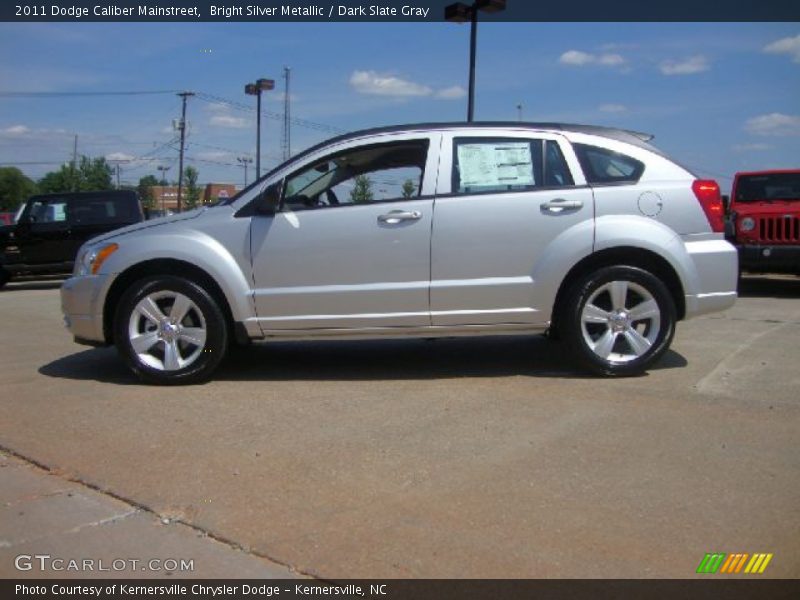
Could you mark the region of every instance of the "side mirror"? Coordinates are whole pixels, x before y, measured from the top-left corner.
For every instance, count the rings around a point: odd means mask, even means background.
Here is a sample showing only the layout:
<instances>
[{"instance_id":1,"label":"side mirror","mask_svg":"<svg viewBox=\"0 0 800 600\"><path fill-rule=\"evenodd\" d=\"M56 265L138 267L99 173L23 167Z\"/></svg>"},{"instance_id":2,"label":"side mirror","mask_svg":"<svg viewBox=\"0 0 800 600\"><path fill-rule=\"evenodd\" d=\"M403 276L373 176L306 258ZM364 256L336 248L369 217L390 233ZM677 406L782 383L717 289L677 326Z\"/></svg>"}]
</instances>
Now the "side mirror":
<instances>
[{"instance_id":1,"label":"side mirror","mask_svg":"<svg viewBox=\"0 0 800 600\"><path fill-rule=\"evenodd\" d=\"M256 205L256 213L263 215L273 215L279 210L282 182L276 182L265 189L262 193Z\"/></svg>"},{"instance_id":2,"label":"side mirror","mask_svg":"<svg viewBox=\"0 0 800 600\"><path fill-rule=\"evenodd\" d=\"M726 195L722 195L721 197L724 210L726 214L729 212L730 206L730 196Z\"/></svg>"}]
</instances>

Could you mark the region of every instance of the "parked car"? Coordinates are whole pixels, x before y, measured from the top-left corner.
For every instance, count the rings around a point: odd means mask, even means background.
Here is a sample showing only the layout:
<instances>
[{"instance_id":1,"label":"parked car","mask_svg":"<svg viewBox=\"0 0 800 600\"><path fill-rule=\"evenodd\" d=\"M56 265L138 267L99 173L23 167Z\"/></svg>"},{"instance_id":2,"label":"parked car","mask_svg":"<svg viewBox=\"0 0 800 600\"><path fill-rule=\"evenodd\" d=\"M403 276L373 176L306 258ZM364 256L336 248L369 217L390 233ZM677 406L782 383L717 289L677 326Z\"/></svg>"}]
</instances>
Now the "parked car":
<instances>
[{"instance_id":1,"label":"parked car","mask_svg":"<svg viewBox=\"0 0 800 600\"><path fill-rule=\"evenodd\" d=\"M337 137L293 157L226 203L130 227L95 239L81 249L74 274L61 288L66 323L78 343L115 344L126 363L142 380L163 385L207 380L225 355L229 341L457 336L557 332L579 364L598 374L623 376L641 373L662 357L673 339L676 321L730 307L736 299L737 251L723 237L723 211L718 184L697 178L649 144L649 136L615 129L574 125L499 123L426 125L376 129Z\"/></svg>"},{"instance_id":2,"label":"parked car","mask_svg":"<svg viewBox=\"0 0 800 600\"><path fill-rule=\"evenodd\" d=\"M14 223L14 219L15 213L13 212L0 212L0 225L10 225Z\"/></svg>"},{"instance_id":3,"label":"parked car","mask_svg":"<svg viewBox=\"0 0 800 600\"><path fill-rule=\"evenodd\" d=\"M738 248L740 270L754 272L771 272L800 274L800 169L736 173L734 180L728 210L728 222L727 237Z\"/></svg>"},{"instance_id":4,"label":"parked car","mask_svg":"<svg viewBox=\"0 0 800 600\"><path fill-rule=\"evenodd\" d=\"M142 221L143 215L137 194L130 191L68 193L32 196L25 204L16 223L0 228L0 288L15 275L37 275L68 274L72 271L78 250L83 243L93 237L121 227Z\"/></svg>"}]
</instances>

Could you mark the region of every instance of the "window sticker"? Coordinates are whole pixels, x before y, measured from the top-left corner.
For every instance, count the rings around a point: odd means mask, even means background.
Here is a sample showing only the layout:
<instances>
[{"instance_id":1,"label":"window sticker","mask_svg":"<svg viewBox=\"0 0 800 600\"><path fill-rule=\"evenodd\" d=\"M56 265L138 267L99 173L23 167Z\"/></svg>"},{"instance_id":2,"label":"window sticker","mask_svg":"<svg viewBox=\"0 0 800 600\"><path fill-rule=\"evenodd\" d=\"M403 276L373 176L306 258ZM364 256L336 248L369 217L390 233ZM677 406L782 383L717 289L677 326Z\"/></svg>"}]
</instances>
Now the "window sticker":
<instances>
[{"instance_id":1,"label":"window sticker","mask_svg":"<svg viewBox=\"0 0 800 600\"><path fill-rule=\"evenodd\" d=\"M491 187L502 186L528 186L535 185L530 147L529 142L507 142L509 143L475 144L461 144L457 147L460 182L461 188Z\"/></svg>"}]
</instances>

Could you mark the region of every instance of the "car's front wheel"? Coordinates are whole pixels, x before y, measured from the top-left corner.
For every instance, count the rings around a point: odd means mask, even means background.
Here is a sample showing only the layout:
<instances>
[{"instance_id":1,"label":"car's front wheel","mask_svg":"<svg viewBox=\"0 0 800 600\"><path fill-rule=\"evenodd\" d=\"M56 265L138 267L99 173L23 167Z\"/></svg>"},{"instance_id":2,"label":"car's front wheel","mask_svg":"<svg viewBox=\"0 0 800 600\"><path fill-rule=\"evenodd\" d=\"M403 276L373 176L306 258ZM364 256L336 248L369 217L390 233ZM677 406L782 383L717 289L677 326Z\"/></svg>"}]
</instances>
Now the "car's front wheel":
<instances>
[{"instance_id":1,"label":"car's front wheel","mask_svg":"<svg viewBox=\"0 0 800 600\"><path fill-rule=\"evenodd\" d=\"M628 376L642 373L658 360L667 350L674 336L676 317L674 301L662 281L649 272L639 268L624 266L612 266L599 269L582 277L573 284L567 295L563 321L561 325L563 337L571 352L580 364L591 371L606 376Z\"/></svg>"},{"instance_id":2,"label":"car's front wheel","mask_svg":"<svg viewBox=\"0 0 800 600\"><path fill-rule=\"evenodd\" d=\"M143 279L132 285L121 299L116 312L114 332L116 346L124 360L137 376L147 382L157 384L189 384L207 380L223 358L228 344L228 329L225 317L217 302L204 288L184 278L164 275Z\"/></svg>"}]
</instances>

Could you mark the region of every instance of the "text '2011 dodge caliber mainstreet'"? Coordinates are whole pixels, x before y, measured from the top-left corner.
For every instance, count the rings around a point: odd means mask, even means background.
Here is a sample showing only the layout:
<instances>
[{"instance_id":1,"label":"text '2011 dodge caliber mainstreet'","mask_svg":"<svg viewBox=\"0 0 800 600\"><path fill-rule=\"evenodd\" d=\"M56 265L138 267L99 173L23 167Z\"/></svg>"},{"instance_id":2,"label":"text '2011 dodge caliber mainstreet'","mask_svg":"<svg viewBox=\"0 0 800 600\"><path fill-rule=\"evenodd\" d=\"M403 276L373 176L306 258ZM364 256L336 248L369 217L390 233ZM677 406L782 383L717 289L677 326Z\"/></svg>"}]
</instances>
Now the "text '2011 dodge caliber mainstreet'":
<instances>
[{"instance_id":1,"label":"text '2011 dodge caliber mainstreet'","mask_svg":"<svg viewBox=\"0 0 800 600\"><path fill-rule=\"evenodd\" d=\"M737 253L724 238L723 208L718 184L697 178L648 143L649 135L577 124L427 124L377 129L340 136L297 155L225 203L125 228L89 241L79 253L73 276L61 288L66 323L78 342L116 345L127 364L143 380L154 383L189 383L207 379L222 360L230 343L257 340L334 339L514 334L550 331L564 342L580 365L598 374L623 376L642 373L663 355L671 343L677 321L730 307L736 299Z\"/></svg>"}]
</instances>

